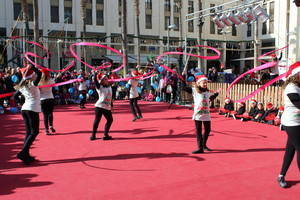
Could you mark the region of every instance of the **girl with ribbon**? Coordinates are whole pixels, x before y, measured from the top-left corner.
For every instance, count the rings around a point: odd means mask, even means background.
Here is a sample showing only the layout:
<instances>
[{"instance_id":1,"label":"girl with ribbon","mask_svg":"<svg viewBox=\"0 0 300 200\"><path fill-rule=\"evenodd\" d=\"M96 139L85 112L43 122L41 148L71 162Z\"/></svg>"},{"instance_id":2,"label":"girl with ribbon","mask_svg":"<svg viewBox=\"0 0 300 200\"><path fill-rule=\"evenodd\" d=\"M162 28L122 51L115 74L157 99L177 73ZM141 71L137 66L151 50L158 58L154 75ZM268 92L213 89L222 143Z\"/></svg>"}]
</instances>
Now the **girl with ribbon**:
<instances>
[{"instance_id":1,"label":"girl with ribbon","mask_svg":"<svg viewBox=\"0 0 300 200\"><path fill-rule=\"evenodd\" d=\"M52 90L52 87L42 87L40 89L41 107L44 118L45 133L46 135L50 135L49 128L52 133L54 133L57 131L53 128L53 118L54 102L54 98ZM42 69L42 77L40 82L39 85L46 85L55 84L54 80L52 79L51 79L49 71Z\"/></svg>"},{"instance_id":2,"label":"girl with ribbon","mask_svg":"<svg viewBox=\"0 0 300 200\"><path fill-rule=\"evenodd\" d=\"M17 154L17 158L23 161L24 164L28 164L36 160L30 155L29 150L36 138L39 133L39 112L41 112L40 97L40 91L38 87L37 87L40 81L41 77L41 72L36 68L29 65L21 69L22 77L21 81L15 88L17 91L14 96L17 103L19 101L18 96L22 94L25 98L25 102L22 107L22 116L25 124L26 130L26 134L23 149Z\"/></svg>"},{"instance_id":3,"label":"girl with ribbon","mask_svg":"<svg viewBox=\"0 0 300 200\"><path fill-rule=\"evenodd\" d=\"M128 83L129 87L128 89L129 93L130 107L132 113L134 118L133 119L132 121L137 121L135 120L143 118L142 115L141 111L138 105L138 101L139 95L137 87L138 85L138 81L137 77L141 76L137 70L133 70L131 73L132 77L134 77L134 79L130 79Z\"/></svg>"},{"instance_id":4,"label":"girl with ribbon","mask_svg":"<svg viewBox=\"0 0 300 200\"><path fill-rule=\"evenodd\" d=\"M96 139L96 135L99 123L103 114L107 121L105 125L104 134L103 140L111 140L112 138L113 137L109 136L109 131L113 121L112 113L111 110L113 105L112 98L112 90L111 85L108 81L108 77L104 74L100 73L94 76L94 81L98 95L98 100L95 105L95 119L93 124L93 128L92 135L89 140L94 140Z\"/></svg>"},{"instance_id":5,"label":"girl with ribbon","mask_svg":"<svg viewBox=\"0 0 300 200\"><path fill-rule=\"evenodd\" d=\"M199 75L201 76L196 76L196 83L193 84L193 87L189 87L185 85L184 90L193 95L194 103L194 113L192 118L195 122L196 131L198 148L197 150L192 152L192 153L196 154L200 153L204 153L204 150L210 151L212 150L207 147L207 142L211 129L211 122L209 106L209 101L213 100L218 96L218 92L214 93L212 93L208 90L207 85L208 80L206 76L204 75ZM204 138L202 135L202 124L204 124Z\"/></svg>"},{"instance_id":6,"label":"girl with ribbon","mask_svg":"<svg viewBox=\"0 0 300 200\"><path fill-rule=\"evenodd\" d=\"M284 111L281 120L281 122L284 127L284 129L287 133L288 137L284 157L280 174L277 179L278 183L279 183L280 187L285 188L289 186L285 180L285 176L294 157L295 151L297 151L297 164L300 171L300 62L296 62L295 64L291 65L287 74L287 80L284 86Z\"/></svg>"},{"instance_id":7,"label":"girl with ribbon","mask_svg":"<svg viewBox=\"0 0 300 200\"><path fill-rule=\"evenodd\" d=\"M87 87L86 82L87 78L85 74L85 71L81 70L80 74L78 78L82 80L79 81L79 85L78 89L80 94L80 108L82 109L86 108L85 105L86 101Z\"/></svg>"}]
</instances>

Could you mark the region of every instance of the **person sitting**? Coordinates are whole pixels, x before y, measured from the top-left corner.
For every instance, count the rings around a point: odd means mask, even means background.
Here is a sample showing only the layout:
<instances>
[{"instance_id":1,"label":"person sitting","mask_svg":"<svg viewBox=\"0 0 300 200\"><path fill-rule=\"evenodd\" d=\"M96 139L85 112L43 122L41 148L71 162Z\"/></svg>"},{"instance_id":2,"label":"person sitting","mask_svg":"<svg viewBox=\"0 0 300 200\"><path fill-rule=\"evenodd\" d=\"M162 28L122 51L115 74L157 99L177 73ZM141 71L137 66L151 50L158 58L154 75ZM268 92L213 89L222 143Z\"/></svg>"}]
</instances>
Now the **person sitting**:
<instances>
[{"instance_id":1,"label":"person sitting","mask_svg":"<svg viewBox=\"0 0 300 200\"><path fill-rule=\"evenodd\" d=\"M284 109L284 106L280 106L278 110L277 116L275 117L274 122L275 127L276 126L280 126L280 128L281 130L281 128L280 124L281 126L281 117L283 113Z\"/></svg>"},{"instance_id":2,"label":"person sitting","mask_svg":"<svg viewBox=\"0 0 300 200\"><path fill-rule=\"evenodd\" d=\"M257 113L256 111L255 116L252 120L252 121L259 122L261 121L263 116L265 113L264 107L262 103L260 101L257 106Z\"/></svg>"},{"instance_id":3,"label":"person sitting","mask_svg":"<svg viewBox=\"0 0 300 200\"><path fill-rule=\"evenodd\" d=\"M269 102L268 104L267 102L266 110L265 114L262 117L261 122L264 123L273 125L274 124L274 120L277 115L278 111L279 110L275 108L271 102Z\"/></svg>"},{"instance_id":4,"label":"person sitting","mask_svg":"<svg viewBox=\"0 0 300 200\"><path fill-rule=\"evenodd\" d=\"M243 118L242 116L241 121L248 121L254 119L256 115L257 109L258 111L257 106L257 101L255 99L251 99L250 104L250 111L243 114Z\"/></svg>"},{"instance_id":5,"label":"person sitting","mask_svg":"<svg viewBox=\"0 0 300 200\"><path fill-rule=\"evenodd\" d=\"M230 113L230 112L234 111L234 105L232 101L228 96L226 99L225 97L225 101L224 108L220 109L219 114L221 115L225 115L225 117L229 117Z\"/></svg>"},{"instance_id":6,"label":"person sitting","mask_svg":"<svg viewBox=\"0 0 300 200\"><path fill-rule=\"evenodd\" d=\"M240 119L244 116L243 115L246 111L246 106L245 102L240 102L238 103L238 107L237 111L233 111L232 110L231 115L236 121L236 119Z\"/></svg>"}]
</instances>

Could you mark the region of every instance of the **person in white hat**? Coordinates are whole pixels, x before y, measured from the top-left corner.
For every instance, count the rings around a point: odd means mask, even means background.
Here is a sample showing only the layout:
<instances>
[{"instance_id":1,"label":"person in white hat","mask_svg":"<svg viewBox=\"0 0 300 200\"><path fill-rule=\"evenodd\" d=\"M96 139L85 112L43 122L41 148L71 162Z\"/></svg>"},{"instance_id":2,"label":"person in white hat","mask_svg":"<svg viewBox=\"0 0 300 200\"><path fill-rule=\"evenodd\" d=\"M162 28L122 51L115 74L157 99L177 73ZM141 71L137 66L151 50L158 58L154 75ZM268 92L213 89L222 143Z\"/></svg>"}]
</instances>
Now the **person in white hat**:
<instances>
[{"instance_id":1,"label":"person in white hat","mask_svg":"<svg viewBox=\"0 0 300 200\"><path fill-rule=\"evenodd\" d=\"M281 122L285 131L287 132L288 137L283 161L281 171L277 179L278 183L279 183L280 187L285 188L289 186L285 180L285 176L287 172L295 154L295 151L297 151L297 164L300 171L300 62L296 62L295 64L291 65L287 73L287 79L284 85L284 111L282 115Z\"/></svg>"},{"instance_id":2,"label":"person in white hat","mask_svg":"<svg viewBox=\"0 0 300 200\"><path fill-rule=\"evenodd\" d=\"M108 78L105 74L99 73L94 75L94 81L98 95L98 99L95 105L95 117L93 125L92 136L91 134L90 140L95 140L97 131L102 115L106 118L106 122L104 130L104 135L103 140L110 140L113 138L109 135L109 131L111 126L113 122L113 118L111 110L113 105L112 90L111 84L108 82Z\"/></svg>"},{"instance_id":3,"label":"person in white hat","mask_svg":"<svg viewBox=\"0 0 300 200\"><path fill-rule=\"evenodd\" d=\"M139 93L138 92L138 79L136 78L132 79L130 79L128 83L129 87L128 89L129 93L127 96L129 96L130 104L130 108L134 118L133 119L132 121L137 121L135 120L143 118L142 113L138 104ZM137 77L140 75L138 71L137 70L133 70L131 73L132 77Z\"/></svg>"},{"instance_id":4,"label":"person in white hat","mask_svg":"<svg viewBox=\"0 0 300 200\"><path fill-rule=\"evenodd\" d=\"M26 134L23 147L21 151L17 154L17 158L21 160L25 164L29 164L36 159L32 156L31 156L29 151L31 146L39 133L39 112L41 112L40 91L38 87L37 87L40 81L42 73L36 68L26 64L26 67L20 69L23 78L19 84L14 88L18 91L14 94L14 98L16 102L20 102L19 97L22 94L25 98L25 102L22 106L21 111L23 119L25 124L26 130Z\"/></svg>"},{"instance_id":5,"label":"person in white hat","mask_svg":"<svg viewBox=\"0 0 300 200\"><path fill-rule=\"evenodd\" d=\"M224 101L225 105L224 103L224 107L219 110L219 114L221 115L225 115L225 117L229 117L231 112L234 111L234 104L232 100L228 97L226 97Z\"/></svg>"},{"instance_id":6,"label":"person in white hat","mask_svg":"<svg viewBox=\"0 0 300 200\"><path fill-rule=\"evenodd\" d=\"M208 78L204 75L199 75L201 76L196 76L196 83L195 81L193 88L185 86L183 89L189 93L193 93L194 105L194 113L192 118L195 122L197 141L198 149L192 152L192 153L196 154L200 153L204 153L204 150L211 151L212 151L207 145L208 138L211 130L211 121L209 105L209 101L213 100L218 96L218 92L214 93L210 92L207 87ZM204 134L202 137L202 123L204 126Z\"/></svg>"}]
</instances>

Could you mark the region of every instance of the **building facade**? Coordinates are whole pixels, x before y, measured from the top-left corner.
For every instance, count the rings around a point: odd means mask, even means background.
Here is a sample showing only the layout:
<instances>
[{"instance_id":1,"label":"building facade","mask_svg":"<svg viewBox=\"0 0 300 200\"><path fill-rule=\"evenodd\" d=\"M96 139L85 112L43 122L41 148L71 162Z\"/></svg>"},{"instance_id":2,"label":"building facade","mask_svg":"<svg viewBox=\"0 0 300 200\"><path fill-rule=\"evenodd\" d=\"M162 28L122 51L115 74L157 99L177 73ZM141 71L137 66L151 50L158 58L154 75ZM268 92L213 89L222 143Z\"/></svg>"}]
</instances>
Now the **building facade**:
<instances>
[{"instance_id":1,"label":"building facade","mask_svg":"<svg viewBox=\"0 0 300 200\"><path fill-rule=\"evenodd\" d=\"M227 28L227 31L218 30L211 17L204 17L202 28L198 19L186 23L185 16L196 11L222 4L230 1L218 0L139 0L140 38L141 44L140 48L142 64L146 64L148 56L156 56L168 50L173 51L188 44L187 51L198 53L198 48L191 48L198 43L215 47L221 51L223 57L218 61L199 61L195 58L189 58L189 64L200 66L204 72L211 66L218 67L223 62L228 69L234 66L240 70L246 65L254 65L254 61L246 58L254 57L254 45L258 43L258 52L262 53L279 47L284 44L294 42L290 47L289 52L298 52L299 44L295 41L299 34L299 10L290 0L285 1L277 0L265 1L265 5L271 18L265 24L258 23L257 34L254 38L254 26L245 24L240 26ZM68 48L71 43L82 41L83 30L83 22L81 17L80 0L39 0L39 25L41 38L40 42L51 51L52 55L51 59L43 61L45 65L55 69L60 68L72 60ZM122 50L121 41L121 15L122 7L121 0L89 0L86 9L86 41L96 42L113 47L118 50ZM4 38L12 36L24 35L25 25L21 19L21 0L0 0L0 37ZM136 7L135 0L127 0L128 49L129 55L129 62L133 65L136 61L138 49L137 44ZM20 54L24 48L24 42L17 40L13 42L2 38L0 50L2 62L11 60ZM94 49L86 47L86 61L96 65L104 55L117 63L122 59L106 49ZM33 23L33 11L32 0L27 0L29 15L29 31L28 35L32 35ZM82 50L79 46L76 50L80 57L84 57ZM210 56L210 51L202 49L201 54ZM171 62L177 63L178 57L174 56ZM287 34L287 29L298 34ZM290 54L286 52L285 58L291 58ZM78 69L81 63L77 62Z\"/></svg>"}]
</instances>

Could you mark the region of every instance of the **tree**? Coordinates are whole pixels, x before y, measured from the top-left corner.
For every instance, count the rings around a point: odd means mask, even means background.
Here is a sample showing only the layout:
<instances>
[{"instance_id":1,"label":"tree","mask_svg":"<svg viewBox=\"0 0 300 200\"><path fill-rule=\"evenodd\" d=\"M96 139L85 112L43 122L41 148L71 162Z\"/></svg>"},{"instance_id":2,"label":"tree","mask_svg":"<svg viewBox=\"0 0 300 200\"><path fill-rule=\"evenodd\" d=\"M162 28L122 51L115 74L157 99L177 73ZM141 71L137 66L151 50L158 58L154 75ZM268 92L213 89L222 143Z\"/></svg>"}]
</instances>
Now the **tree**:
<instances>
[{"instance_id":1,"label":"tree","mask_svg":"<svg viewBox=\"0 0 300 200\"><path fill-rule=\"evenodd\" d=\"M137 59L137 65L141 66L140 55L140 32L139 17L140 15L139 0L135 0L136 12L136 18L137 34L137 49L138 47L137 52L138 52Z\"/></svg>"},{"instance_id":2,"label":"tree","mask_svg":"<svg viewBox=\"0 0 300 200\"><path fill-rule=\"evenodd\" d=\"M122 0L122 46L124 57L123 56L124 72L124 77L127 73L128 55L127 51L128 47L127 42L127 0Z\"/></svg>"},{"instance_id":3,"label":"tree","mask_svg":"<svg viewBox=\"0 0 300 200\"><path fill-rule=\"evenodd\" d=\"M33 4L34 20L34 41L38 43L39 41L39 13L38 4L38 0L33 0ZM35 44L34 49L34 53L37 54L37 47ZM36 61L38 60L36 59L35 59Z\"/></svg>"},{"instance_id":4,"label":"tree","mask_svg":"<svg viewBox=\"0 0 300 200\"><path fill-rule=\"evenodd\" d=\"M29 31L29 27L28 18L29 14L28 13L28 7L27 0L21 0L22 17L23 22L24 20L25 25L26 29L25 27L24 33L24 37L27 38L27 35ZM23 51L26 52L26 46L25 44Z\"/></svg>"},{"instance_id":5,"label":"tree","mask_svg":"<svg viewBox=\"0 0 300 200\"><path fill-rule=\"evenodd\" d=\"M89 2L89 0L81 0L80 3L81 14L81 18L83 23L83 35L82 33L83 40L84 42L86 35L86 7ZM83 52L85 63L86 61L86 51L84 45L83 47Z\"/></svg>"}]
</instances>

